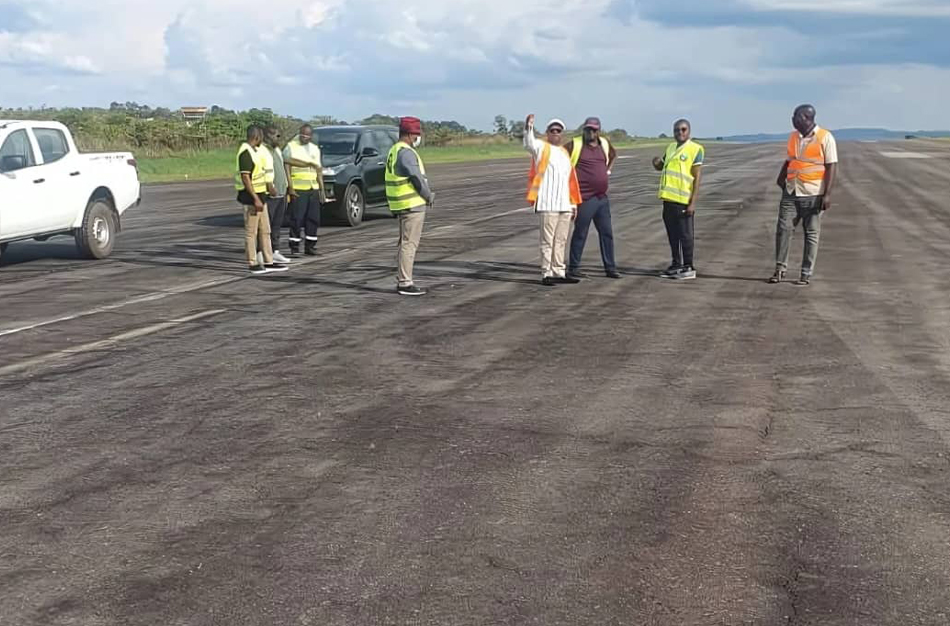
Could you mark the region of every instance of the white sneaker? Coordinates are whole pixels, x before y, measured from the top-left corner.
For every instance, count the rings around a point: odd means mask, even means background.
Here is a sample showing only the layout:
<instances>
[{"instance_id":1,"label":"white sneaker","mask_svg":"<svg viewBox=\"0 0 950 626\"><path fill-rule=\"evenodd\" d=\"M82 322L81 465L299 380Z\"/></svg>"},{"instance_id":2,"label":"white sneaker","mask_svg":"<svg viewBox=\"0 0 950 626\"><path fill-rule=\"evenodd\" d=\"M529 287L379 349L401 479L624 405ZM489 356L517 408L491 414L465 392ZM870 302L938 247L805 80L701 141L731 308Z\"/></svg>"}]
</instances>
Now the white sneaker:
<instances>
[{"instance_id":1,"label":"white sneaker","mask_svg":"<svg viewBox=\"0 0 950 626\"><path fill-rule=\"evenodd\" d=\"M291 262L290 259L287 258L278 251L273 252L273 260L278 263L287 264Z\"/></svg>"}]
</instances>

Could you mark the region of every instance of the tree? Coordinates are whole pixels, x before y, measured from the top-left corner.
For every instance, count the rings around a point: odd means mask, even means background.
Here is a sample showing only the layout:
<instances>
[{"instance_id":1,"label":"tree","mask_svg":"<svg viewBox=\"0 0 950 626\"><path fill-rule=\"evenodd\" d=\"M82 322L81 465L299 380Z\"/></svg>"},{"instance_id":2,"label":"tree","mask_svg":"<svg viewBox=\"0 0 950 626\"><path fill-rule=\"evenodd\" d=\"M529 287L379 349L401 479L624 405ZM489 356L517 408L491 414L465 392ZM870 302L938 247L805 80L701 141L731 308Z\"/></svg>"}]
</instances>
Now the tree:
<instances>
[{"instance_id":1,"label":"tree","mask_svg":"<svg viewBox=\"0 0 950 626\"><path fill-rule=\"evenodd\" d=\"M660 133L659 138L662 139L666 139L669 137L664 133Z\"/></svg>"},{"instance_id":2,"label":"tree","mask_svg":"<svg viewBox=\"0 0 950 626\"><path fill-rule=\"evenodd\" d=\"M494 120L495 130L495 134L508 137L508 125L506 117L502 115L496 115Z\"/></svg>"},{"instance_id":3,"label":"tree","mask_svg":"<svg viewBox=\"0 0 950 626\"><path fill-rule=\"evenodd\" d=\"M509 137L511 138L522 139L524 135L525 129L525 124L523 120L518 120L510 122L509 131Z\"/></svg>"}]
</instances>

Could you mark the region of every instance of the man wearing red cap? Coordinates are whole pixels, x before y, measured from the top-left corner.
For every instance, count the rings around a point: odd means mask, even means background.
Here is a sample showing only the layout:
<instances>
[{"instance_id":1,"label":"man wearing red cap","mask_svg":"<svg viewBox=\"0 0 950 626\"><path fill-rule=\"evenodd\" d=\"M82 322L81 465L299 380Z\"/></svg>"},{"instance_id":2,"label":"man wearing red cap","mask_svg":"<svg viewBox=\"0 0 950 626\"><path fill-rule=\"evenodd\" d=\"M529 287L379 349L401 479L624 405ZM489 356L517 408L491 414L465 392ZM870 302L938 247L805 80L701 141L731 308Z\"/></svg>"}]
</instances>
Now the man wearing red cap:
<instances>
[{"instance_id":1,"label":"man wearing red cap","mask_svg":"<svg viewBox=\"0 0 950 626\"><path fill-rule=\"evenodd\" d=\"M601 123L598 117L588 117L584 124L582 137L575 138L565 146L571 157L571 161L576 170L583 202L578 207L570 248L568 275L577 278L586 277L580 270L581 260L592 221L598 232L602 260L606 276L615 279L622 278L617 269L614 252L614 242L608 192L610 171L617 156L616 151L607 138L601 135Z\"/></svg>"},{"instance_id":2,"label":"man wearing red cap","mask_svg":"<svg viewBox=\"0 0 950 626\"><path fill-rule=\"evenodd\" d=\"M551 119L546 128L546 141L540 141L534 137L534 114L526 118L524 136L524 147L533 157L529 180L529 189L527 200L533 204L535 211L540 217L540 242L542 285L549 286L578 283L578 279L567 276L565 259L567 242L571 221L581 200L580 188L568 152L561 146L564 123L558 119Z\"/></svg>"},{"instance_id":3,"label":"man wearing red cap","mask_svg":"<svg viewBox=\"0 0 950 626\"><path fill-rule=\"evenodd\" d=\"M387 199L392 214L399 219L399 240L397 258L397 293L408 296L423 296L427 291L414 285L413 278L414 262L424 225L426 208L433 206L435 195L429 188L424 165L415 148L421 144L422 124L418 118L402 117L399 126L400 140L393 146L388 155L385 176Z\"/></svg>"}]
</instances>

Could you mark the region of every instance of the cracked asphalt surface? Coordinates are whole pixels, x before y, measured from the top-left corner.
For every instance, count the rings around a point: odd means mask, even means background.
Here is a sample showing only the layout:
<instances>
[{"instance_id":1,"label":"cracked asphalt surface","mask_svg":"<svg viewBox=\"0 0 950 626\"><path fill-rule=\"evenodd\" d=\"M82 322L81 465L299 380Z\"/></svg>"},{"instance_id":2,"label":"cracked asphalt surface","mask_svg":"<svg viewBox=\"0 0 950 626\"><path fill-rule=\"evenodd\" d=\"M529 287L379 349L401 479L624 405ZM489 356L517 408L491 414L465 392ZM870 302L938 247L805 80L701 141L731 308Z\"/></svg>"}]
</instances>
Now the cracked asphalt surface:
<instances>
[{"instance_id":1,"label":"cracked asphalt surface","mask_svg":"<svg viewBox=\"0 0 950 626\"><path fill-rule=\"evenodd\" d=\"M655 277L669 258L648 150L630 151L613 170L612 203L622 281L604 279L595 235L588 242L584 283L547 289L538 284L537 218L524 208L524 160L431 167L440 204L429 216L417 264L417 282L432 289L425 299L404 299L393 294L396 223L381 209L361 229L324 228L318 257L284 274L252 279L242 270L241 217L227 182L147 187L144 205L128 212L114 257L102 262L79 261L68 239L10 245L0 268L0 625L11 625L632 625L944 625L950 621L950 276L945 269L950 243L950 145L933 142L843 144L840 188L824 224L816 277L810 288L768 285L779 191L772 182L783 156L781 145L710 145L697 221L697 281L683 284ZM792 269L801 256L801 231L794 240Z\"/></svg>"}]
</instances>

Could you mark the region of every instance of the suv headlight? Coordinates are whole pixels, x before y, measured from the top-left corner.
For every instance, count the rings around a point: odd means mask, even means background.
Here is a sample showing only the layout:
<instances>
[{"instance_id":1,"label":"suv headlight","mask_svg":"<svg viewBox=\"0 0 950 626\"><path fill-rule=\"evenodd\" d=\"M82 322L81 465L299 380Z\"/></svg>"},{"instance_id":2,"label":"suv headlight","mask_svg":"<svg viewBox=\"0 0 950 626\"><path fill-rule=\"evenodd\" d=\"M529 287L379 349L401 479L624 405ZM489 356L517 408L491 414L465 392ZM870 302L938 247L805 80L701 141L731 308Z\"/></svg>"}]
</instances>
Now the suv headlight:
<instances>
[{"instance_id":1,"label":"suv headlight","mask_svg":"<svg viewBox=\"0 0 950 626\"><path fill-rule=\"evenodd\" d=\"M326 176L334 176L338 174L344 170L348 166L345 164L329 167L323 167L323 174Z\"/></svg>"}]
</instances>

